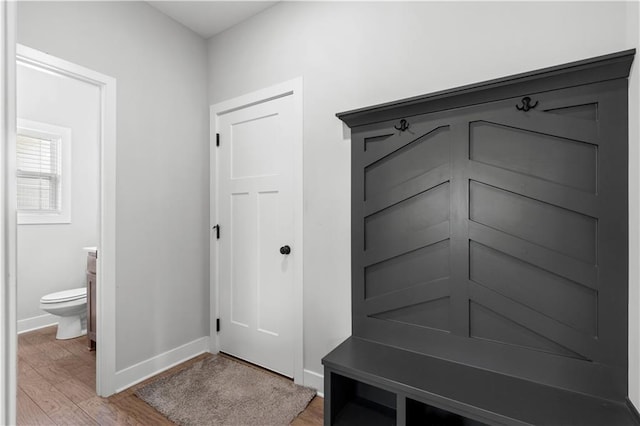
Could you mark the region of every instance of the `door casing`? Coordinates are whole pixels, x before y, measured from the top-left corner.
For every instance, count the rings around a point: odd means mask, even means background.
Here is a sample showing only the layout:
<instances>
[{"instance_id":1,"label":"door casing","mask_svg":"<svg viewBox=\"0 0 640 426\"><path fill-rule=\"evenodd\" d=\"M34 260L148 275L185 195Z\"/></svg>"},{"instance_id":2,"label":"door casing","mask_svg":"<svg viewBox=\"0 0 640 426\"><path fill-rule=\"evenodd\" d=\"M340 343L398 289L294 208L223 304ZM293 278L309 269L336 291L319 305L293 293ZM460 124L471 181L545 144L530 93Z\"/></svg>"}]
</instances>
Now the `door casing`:
<instances>
[{"instance_id":1,"label":"door casing","mask_svg":"<svg viewBox=\"0 0 640 426\"><path fill-rule=\"evenodd\" d=\"M2 278L0 286L0 424L16 424L16 400L17 388L16 384L17 348L16 326L17 326L15 245L16 241L16 222L15 207L17 202L10 192L12 185L10 170L15 163L12 157L15 148L16 122L16 66L15 55L17 34L16 29L17 2L0 2L0 37L3 41L0 45L0 177L2 188L0 199L0 274Z\"/></svg>"},{"instance_id":2,"label":"door casing","mask_svg":"<svg viewBox=\"0 0 640 426\"><path fill-rule=\"evenodd\" d=\"M218 246L215 227L218 223L219 204L217 186L218 159L216 147L216 135L219 131L218 118L226 113L271 100L287 96L292 96L294 110L293 131L297 136L293 149L293 210L294 223L292 247L294 247L297 255L293 263L294 300L294 328L293 332L294 346L294 383L303 384L303 268L303 157L303 83L302 76L294 79L225 101L210 106L210 314L210 349L213 354L220 351L219 339L216 330L216 321L219 317L220 309L219 303Z\"/></svg>"}]
</instances>

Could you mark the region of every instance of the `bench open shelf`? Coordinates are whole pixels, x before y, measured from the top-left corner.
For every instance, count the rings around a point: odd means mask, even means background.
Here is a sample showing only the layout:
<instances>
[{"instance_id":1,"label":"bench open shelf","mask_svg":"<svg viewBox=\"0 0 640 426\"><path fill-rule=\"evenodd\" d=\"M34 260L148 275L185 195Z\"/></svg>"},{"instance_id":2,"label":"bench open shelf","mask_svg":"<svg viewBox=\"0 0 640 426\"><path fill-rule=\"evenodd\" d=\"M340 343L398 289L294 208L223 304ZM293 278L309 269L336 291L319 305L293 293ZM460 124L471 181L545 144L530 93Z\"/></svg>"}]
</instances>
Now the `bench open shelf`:
<instances>
[{"instance_id":1,"label":"bench open shelf","mask_svg":"<svg viewBox=\"0 0 640 426\"><path fill-rule=\"evenodd\" d=\"M384 345L355 337L350 337L322 360L325 366L325 425L390 425L407 426L425 423L430 417L435 424L475 426L486 424L529 425L572 425L589 426L613 425L620 426L637 424L633 411L625 404L552 387L441 359Z\"/></svg>"}]
</instances>

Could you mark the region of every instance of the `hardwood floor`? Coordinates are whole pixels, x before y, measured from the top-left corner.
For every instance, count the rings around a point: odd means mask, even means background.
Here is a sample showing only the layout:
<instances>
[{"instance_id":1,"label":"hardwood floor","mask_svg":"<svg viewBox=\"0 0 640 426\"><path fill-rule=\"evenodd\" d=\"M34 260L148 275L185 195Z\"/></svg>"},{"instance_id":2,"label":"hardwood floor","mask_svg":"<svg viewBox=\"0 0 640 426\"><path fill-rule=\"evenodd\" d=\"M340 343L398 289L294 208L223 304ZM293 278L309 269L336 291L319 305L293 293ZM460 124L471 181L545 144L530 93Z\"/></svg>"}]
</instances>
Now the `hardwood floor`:
<instances>
[{"instance_id":1,"label":"hardwood floor","mask_svg":"<svg viewBox=\"0 0 640 426\"><path fill-rule=\"evenodd\" d=\"M95 352L88 351L85 336L76 339L62 340L55 340L56 327L54 326L18 335L18 361L17 420L19 425L171 425L174 424L135 395L135 390L157 379L174 373L188 367L192 364L211 355L203 354L115 395L108 398L98 397L95 392ZM306 409L291 424L295 426L318 426L323 424L323 398L315 397Z\"/></svg>"}]
</instances>

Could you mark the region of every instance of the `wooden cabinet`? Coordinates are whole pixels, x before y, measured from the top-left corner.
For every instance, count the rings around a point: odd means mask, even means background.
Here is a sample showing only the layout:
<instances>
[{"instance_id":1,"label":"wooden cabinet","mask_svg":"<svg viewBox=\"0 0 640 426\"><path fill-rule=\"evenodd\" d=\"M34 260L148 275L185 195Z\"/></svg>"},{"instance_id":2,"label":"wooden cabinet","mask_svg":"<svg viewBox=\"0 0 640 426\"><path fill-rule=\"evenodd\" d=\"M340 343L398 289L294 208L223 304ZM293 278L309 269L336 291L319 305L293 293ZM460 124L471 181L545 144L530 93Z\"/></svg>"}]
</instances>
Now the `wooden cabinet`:
<instances>
[{"instance_id":1,"label":"wooden cabinet","mask_svg":"<svg viewBox=\"0 0 640 426\"><path fill-rule=\"evenodd\" d=\"M439 410L462 416L465 422L518 423L628 424L636 421L627 407L628 190L627 79L635 51L629 51L364 109L337 114L352 130L352 337L324 358L327 425L376 411L383 422L391 409L398 424L414 424L421 416L440 415ZM528 409L517 400L526 399L536 410Z\"/></svg>"},{"instance_id":2,"label":"wooden cabinet","mask_svg":"<svg viewBox=\"0 0 640 426\"><path fill-rule=\"evenodd\" d=\"M95 350L96 346L96 299L97 291L96 286L97 282L96 277L96 270L97 252L89 252L87 256L87 270L86 274L87 286L87 341L89 350Z\"/></svg>"}]
</instances>

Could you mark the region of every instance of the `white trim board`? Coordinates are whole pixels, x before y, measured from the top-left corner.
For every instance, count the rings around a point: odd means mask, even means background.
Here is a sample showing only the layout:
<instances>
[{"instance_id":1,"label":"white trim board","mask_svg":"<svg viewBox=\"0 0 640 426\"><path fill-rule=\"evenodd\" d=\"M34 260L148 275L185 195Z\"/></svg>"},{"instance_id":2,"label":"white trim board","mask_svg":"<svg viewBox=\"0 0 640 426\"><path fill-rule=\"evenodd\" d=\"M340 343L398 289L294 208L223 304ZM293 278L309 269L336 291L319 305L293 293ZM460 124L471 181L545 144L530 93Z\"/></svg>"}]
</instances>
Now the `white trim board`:
<instances>
[{"instance_id":1,"label":"white trim board","mask_svg":"<svg viewBox=\"0 0 640 426\"><path fill-rule=\"evenodd\" d=\"M310 370L304 369L304 386L313 388L317 390L317 395L324 398L324 375Z\"/></svg>"},{"instance_id":2,"label":"white trim board","mask_svg":"<svg viewBox=\"0 0 640 426\"><path fill-rule=\"evenodd\" d=\"M216 320L219 316L218 294L218 245L213 228L218 222L218 212L216 200L217 183L216 179L217 167L216 135L219 126L218 117L226 113L257 104L290 95L293 99L296 130L298 143L294 144L293 157L294 161L293 174L294 187L293 191L294 207L294 238L292 242L297 254L297 261L294 267L294 354L294 382L301 385L304 379L303 364L303 347L304 343L303 334L303 261L304 257L303 244L303 81L302 76L294 79L222 102L210 106L210 289L210 343L211 351L215 353L219 352L219 341L216 331Z\"/></svg>"},{"instance_id":3,"label":"white trim board","mask_svg":"<svg viewBox=\"0 0 640 426\"><path fill-rule=\"evenodd\" d=\"M16 328L17 312L16 295L17 291L16 280L16 217L15 176L12 172L15 168L16 101L16 69L15 54L17 34L16 29L17 2L9 1L0 1L0 62L0 186L0 266L0 359L0 424L16 424L17 364L17 347Z\"/></svg>"},{"instance_id":4,"label":"white trim board","mask_svg":"<svg viewBox=\"0 0 640 426\"><path fill-rule=\"evenodd\" d=\"M19 334L35 330L54 325L58 324L58 320L57 317L51 314L45 314L40 316L32 317L28 318L17 321L17 333Z\"/></svg>"},{"instance_id":5,"label":"white trim board","mask_svg":"<svg viewBox=\"0 0 640 426\"><path fill-rule=\"evenodd\" d=\"M98 395L105 397L115 393L116 325L115 317L116 295L115 232L116 226L116 80L109 76L22 45L16 45L16 60L20 64L84 82L98 87L100 94L100 131L99 135L100 151L100 225L98 248L97 280L100 284L97 288L97 335L96 390ZM3 161L8 164L7 176L15 176L15 162L8 158ZM9 253L15 261L16 245L14 238L9 245ZM15 217L15 204L9 211ZM10 309L16 310L15 303ZM9 184L15 186L13 179ZM15 149L15 140L12 147Z\"/></svg>"},{"instance_id":6,"label":"white trim board","mask_svg":"<svg viewBox=\"0 0 640 426\"><path fill-rule=\"evenodd\" d=\"M193 341L121 370L116 373L116 392L120 392L132 386L199 355L209 351L209 337L203 337Z\"/></svg>"}]
</instances>

